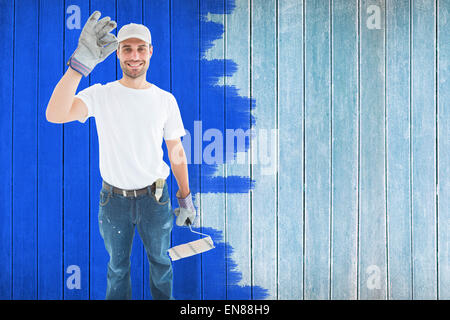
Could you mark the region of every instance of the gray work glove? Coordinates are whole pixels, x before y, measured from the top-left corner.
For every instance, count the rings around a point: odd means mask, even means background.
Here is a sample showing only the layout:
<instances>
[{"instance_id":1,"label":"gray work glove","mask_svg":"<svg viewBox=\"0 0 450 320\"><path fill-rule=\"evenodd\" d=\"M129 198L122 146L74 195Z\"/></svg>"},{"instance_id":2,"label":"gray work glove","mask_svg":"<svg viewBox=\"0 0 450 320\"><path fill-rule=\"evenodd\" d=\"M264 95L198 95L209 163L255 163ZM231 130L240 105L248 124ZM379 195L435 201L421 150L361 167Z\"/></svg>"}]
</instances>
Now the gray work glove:
<instances>
[{"instance_id":1,"label":"gray work glove","mask_svg":"<svg viewBox=\"0 0 450 320\"><path fill-rule=\"evenodd\" d=\"M99 11L95 11L89 18L83 28L79 39L78 46L66 64L87 78L89 74L97 64L103 61L113 52L118 48L118 41L114 34L108 33L117 26L117 23L107 16L98 21L101 14Z\"/></svg>"},{"instance_id":2,"label":"gray work glove","mask_svg":"<svg viewBox=\"0 0 450 320\"><path fill-rule=\"evenodd\" d=\"M176 223L179 226L186 226L193 225L194 221L196 217L196 211L192 200L192 196L190 192L187 197L181 199L179 192L179 190L176 195L179 206L179 208L174 209L174 214L177 216Z\"/></svg>"}]
</instances>

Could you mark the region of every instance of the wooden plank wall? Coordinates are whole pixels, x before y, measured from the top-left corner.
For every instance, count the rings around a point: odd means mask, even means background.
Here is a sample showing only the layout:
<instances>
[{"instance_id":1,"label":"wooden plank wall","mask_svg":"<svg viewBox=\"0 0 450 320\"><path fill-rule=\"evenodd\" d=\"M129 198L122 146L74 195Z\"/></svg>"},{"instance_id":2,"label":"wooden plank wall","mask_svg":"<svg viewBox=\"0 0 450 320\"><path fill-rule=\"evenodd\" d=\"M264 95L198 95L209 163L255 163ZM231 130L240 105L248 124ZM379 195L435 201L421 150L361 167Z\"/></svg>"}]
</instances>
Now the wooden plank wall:
<instances>
[{"instance_id":1,"label":"wooden plank wall","mask_svg":"<svg viewBox=\"0 0 450 320\"><path fill-rule=\"evenodd\" d=\"M450 0L114 0L78 0L74 2L59 0L0 0L1 59L0 94L1 103L0 186L0 299L104 299L108 257L98 230L98 205L101 180L98 164L98 139L94 117L83 125L76 121L60 125L46 122L45 109L54 87L68 67L64 64L76 48L81 29L68 27L79 9L81 28L94 9L117 21L119 26L132 22L145 24L151 29L154 49L147 80L176 95L188 136L183 141L188 155L190 183L200 215L196 227L212 234L217 246L213 251L174 263L174 296L178 299L450 299L450 102L450 46L446 36L450 33ZM136 232L131 259L133 299L150 299L147 256ZM78 91L91 85L121 79L122 73L114 53L81 82ZM196 239L184 229L175 227L172 238L173 245ZM79 289L66 284L75 267L81 272ZM176 182L172 174L168 180L173 204L176 208ZM234 145L240 138L245 145Z\"/></svg>"}]
</instances>

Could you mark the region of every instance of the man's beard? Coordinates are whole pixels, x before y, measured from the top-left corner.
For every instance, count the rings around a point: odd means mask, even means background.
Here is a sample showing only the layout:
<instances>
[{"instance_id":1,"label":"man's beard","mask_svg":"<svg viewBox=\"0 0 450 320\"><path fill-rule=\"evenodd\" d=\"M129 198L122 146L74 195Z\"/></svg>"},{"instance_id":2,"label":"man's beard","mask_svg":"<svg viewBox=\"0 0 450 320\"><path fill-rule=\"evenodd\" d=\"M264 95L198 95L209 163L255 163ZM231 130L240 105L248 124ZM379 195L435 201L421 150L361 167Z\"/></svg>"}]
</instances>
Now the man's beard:
<instances>
[{"instance_id":1,"label":"man's beard","mask_svg":"<svg viewBox=\"0 0 450 320\"><path fill-rule=\"evenodd\" d=\"M138 72L133 71L126 63L120 62L120 65L122 70L124 74L130 78L134 78L132 79L138 78L145 74L148 69L148 64L145 63L147 62L143 62L143 64L141 68L140 68Z\"/></svg>"}]
</instances>

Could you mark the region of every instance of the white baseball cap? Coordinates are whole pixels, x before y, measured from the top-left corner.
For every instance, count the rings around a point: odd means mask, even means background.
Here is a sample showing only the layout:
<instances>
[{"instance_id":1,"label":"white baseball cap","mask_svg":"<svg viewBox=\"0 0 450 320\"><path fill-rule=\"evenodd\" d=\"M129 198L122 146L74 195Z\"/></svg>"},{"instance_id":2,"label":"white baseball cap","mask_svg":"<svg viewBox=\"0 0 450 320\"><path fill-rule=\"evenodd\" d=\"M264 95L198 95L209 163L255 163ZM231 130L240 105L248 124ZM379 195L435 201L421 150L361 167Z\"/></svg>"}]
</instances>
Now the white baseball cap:
<instances>
[{"instance_id":1,"label":"white baseball cap","mask_svg":"<svg viewBox=\"0 0 450 320\"><path fill-rule=\"evenodd\" d=\"M141 24L129 23L131 24L124 25L119 31L117 36L118 42L121 42L127 39L132 38L137 38L150 44L151 44L151 34L148 28L145 26Z\"/></svg>"}]
</instances>

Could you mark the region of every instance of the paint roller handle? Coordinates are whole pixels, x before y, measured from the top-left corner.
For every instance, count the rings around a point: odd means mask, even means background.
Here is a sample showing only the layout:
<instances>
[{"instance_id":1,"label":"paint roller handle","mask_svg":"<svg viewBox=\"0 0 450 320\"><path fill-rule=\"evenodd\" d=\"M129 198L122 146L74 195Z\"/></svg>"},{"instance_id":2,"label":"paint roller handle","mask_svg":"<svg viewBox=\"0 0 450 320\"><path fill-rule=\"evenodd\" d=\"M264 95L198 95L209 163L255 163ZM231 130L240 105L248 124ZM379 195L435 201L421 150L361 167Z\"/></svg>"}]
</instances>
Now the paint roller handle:
<instances>
[{"instance_id":1,"label":"paint roller handle","mask_svg":"<svg viewBox=\"0 0 450 320\"><path fill-rule=\"evenodd\" d=\"M177 216L176 223L179 226L190 226L194 222L196 214L192 211L188 209L184 208L176 208L173 213Z\"/></svg>"}]
</instances>

